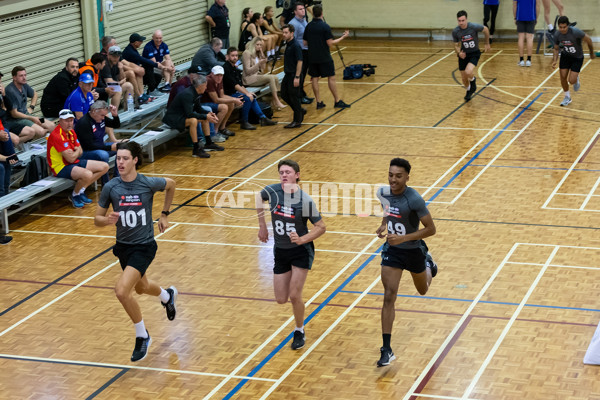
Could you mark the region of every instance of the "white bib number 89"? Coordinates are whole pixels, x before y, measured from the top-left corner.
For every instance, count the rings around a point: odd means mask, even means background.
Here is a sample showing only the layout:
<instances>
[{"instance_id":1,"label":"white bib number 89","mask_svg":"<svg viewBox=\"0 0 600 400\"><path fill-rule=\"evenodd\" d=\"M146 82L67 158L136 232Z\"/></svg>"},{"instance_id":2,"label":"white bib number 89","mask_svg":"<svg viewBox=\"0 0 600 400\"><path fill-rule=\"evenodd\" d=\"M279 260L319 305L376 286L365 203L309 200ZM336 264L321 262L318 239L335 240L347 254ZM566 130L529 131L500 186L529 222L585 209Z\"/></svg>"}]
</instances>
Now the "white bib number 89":
<instances>
[{"instance_id":1,"label":"white bib number 89","mask_svg":"<svg viewBox=\"0 0 600 400\"><path fill-rule=\"evenodd\" d=\"M282 235L289 234L296 231L294 223L283 223L285 222L279 220L275 220L275 230L277 234Z\"/></svg>"},{"instance_id":2,"label":"white bib number 89","mask_svg":"<svg viewBox=\"0 0 600 400\"><path fill-rule=\"evenodd\" d=\"M394 224L390 220L388 223L388 231L390 234L401 235L405 235L406 231L405 227L402 223L398 223Z\"/></svg>"},{"instance_id":3,"label":"white bib number 89","mask_svg":"<svg viewBox=\"0 0 600 400\"><path fill-rule=\"evenodd\" d=\"M124 227L128 227L133 228L137 226L138 216L141 218L142 225L145 226L146 224L146 214L145 209L140 209L137 213L132 210L126 211L128 212L120 211L119 213L123 228Z\"/></svg>"}]
</instances>

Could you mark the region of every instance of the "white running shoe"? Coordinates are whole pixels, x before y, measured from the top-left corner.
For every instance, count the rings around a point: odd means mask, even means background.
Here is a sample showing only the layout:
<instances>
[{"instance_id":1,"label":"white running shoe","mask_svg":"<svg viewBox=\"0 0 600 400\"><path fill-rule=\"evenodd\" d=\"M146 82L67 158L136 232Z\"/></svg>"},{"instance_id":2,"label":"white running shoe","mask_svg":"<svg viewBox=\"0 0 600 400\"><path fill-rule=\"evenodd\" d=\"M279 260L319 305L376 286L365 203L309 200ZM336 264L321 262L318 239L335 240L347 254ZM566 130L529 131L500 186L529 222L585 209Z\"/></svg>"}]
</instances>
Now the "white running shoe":
<instances>
[{"instance_id":1,"label":"white running shoe","mask_svg":"<svg viewBox=\"0 0 600 400\"><path fill-rule=\"evenodd\" d=\"M532 61L528 60L525 62L525 66L527 67L531 67L531 62Z\"/></svg>"},{"instance_id":2,"label":"white running shoe","mask_svg":"<svg viewBox=\"0 0 600 400\"><path fill-rule=\"evenodd\" d=\"M525 66L525 62L522 60L520 60L518 64L520 67L524 67Z\"/></svg>"},{"instance_id":3,"label":"white running shoe","mask_svg":"<svg viewBox=\"0 0 600 400\"><path fill-rule=\"evenodd\" d=\"M560 104L560 106L565 106L569 105L572 101L570 97L566 96L565 96L563 100Z\"/></svg>"},{"instance_id":4,"label":"white running shoe","mask_svg":"<svg viewBox=\"0 0 600 400\"><path fill-rule=\"evenodd\" d=\"M580 82L579 77L578 75L577 81L573 86L574 91L578 91L580 88Z\"/></svg>"}]
</instances>

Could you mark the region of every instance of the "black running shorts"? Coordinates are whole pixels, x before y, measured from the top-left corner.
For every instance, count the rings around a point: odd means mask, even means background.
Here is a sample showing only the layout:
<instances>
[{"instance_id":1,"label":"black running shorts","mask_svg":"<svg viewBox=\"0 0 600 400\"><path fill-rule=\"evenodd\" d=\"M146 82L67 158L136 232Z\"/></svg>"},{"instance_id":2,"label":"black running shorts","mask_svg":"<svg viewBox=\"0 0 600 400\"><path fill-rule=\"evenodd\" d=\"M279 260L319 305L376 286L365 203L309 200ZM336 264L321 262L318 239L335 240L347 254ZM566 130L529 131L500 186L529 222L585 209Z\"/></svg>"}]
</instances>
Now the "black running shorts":
<instances>
[{"instance_id":1,"label":"black running shorts","mask_svg":"<svg viewBox=\"0 0 600 400\"><path fill-rule=\"evenodd\" d=\"M381 254L382 260L381 265L390 267L399 268L414 273L420 273L425 271L426 267L426 259L422 248L403 249L392 246L386 244Z\"/></svg>"},{"instance_id":2,"label":"black running shorts","mask_svg":"<svg viewBox=\"0 0 600 400\"><path fill-rule=\"evenodd\" d=\"M308 66L308 74L312 77L319 77L324 78L336 75L335 74L335 68L333 60L328 62L322 63L310 63Z\"/></svg>"},{"instance_id":3,"label":"black running shorts","mask_svg":"<svg viewBox=\"0 0 600 400\"><path fill-rule=\"evenodd\" d=\"M119 259L121 267L124 271L128 265L139 271L142 277L144 276L147 269L152 262L157 252L157 243L154 241L142 244L126 244L117 242L113 248L113 254Z\"/></svg>"},{"instance_id":4,"label":"black running shorts","mask_svg":"<svg viewBox=\"0 0 600 400\"><path fill-rule=\"evenodd\" d=\"M576 58L568 56L561 54L559 68L562 69L566 69L579 73L583 64L584 58Z\"/></svg>"},{"instance_id":5,"label":"black running shorts","mask_svg":"<svg viewBox=\"0 0 600 400\"><path fill-rule=\"evenodd\" d=\"M517 21L517 32L519 33L523 33L534 34L535 29L536 21Z\"/></svg>"},{"instance_id":6,"label":"black running shorts","mask_svg":"<svg viewBox=\"0 0 600 400\"><path fill-rule=\"evenodd\" d=\"M459 71L464 71L469 63L473 64L473 65L477 66L479 60L481 55L481 54L480 50L476 52L466 53L466 57L463 59L459 57L458 58Z\"/></svg>"},{"instance_id":7,"label":"black running shorts","mask_svg":"<svg viewBox=\"0 0 600 400\"><path fill-rule=\"evenodd\" d=\"M309 243L288 249L274 247L274 266L273 270L274 274L282 274L291 271L292 266L310 270L314 259L314 246L313 241Z\"/></svg>"}]
</instances>

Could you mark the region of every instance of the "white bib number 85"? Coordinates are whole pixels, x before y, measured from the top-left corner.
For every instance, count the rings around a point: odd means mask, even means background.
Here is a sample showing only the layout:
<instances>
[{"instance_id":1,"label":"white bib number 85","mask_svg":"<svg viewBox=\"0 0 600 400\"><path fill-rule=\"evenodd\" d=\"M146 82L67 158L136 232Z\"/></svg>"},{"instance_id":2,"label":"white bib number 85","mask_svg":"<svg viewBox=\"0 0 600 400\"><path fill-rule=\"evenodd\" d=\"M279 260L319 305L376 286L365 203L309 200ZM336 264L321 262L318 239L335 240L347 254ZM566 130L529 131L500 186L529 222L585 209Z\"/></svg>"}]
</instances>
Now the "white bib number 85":
<instances>
[{"instance_id":1,"label":"white bib number 85","mask_svg":"<svg viewBox=\"0 0 600 400\"><path fill-rule=\"evenodd\" d=\"M285 235L285 234L289 235L292 232L296 232L295 224L293 223L283 223L285 222L279 220L275 220L275 230L277 234L281 235Z\"/></svg>"},{"instance_id":2,"label":"white bib number 85","mask_svg":"<svg viewBox=\"0 0 600 400\"><path fill-rule=\"evenodd\" d=\"M142 225L145 226L146 224L146 214L145 209L140 209L137 213L132 210L126 211L128 212L120 211L119 213L123 228L124 227L128 227L133 228L137 226L138 220L138 215L141 219Z\"/></svg>"},{"instance_id":3,"label":"white bib number 85","mask_svg":"<svg viewBox=\"0 0 600 400\"><path fill-rule=\"evenodd\" d=\"M406 231L405 226L401 223L399 223L393 224L392 221L388 221L388 231L390 234L401 235L405 235Z\"/></svg>"}]
</instances>

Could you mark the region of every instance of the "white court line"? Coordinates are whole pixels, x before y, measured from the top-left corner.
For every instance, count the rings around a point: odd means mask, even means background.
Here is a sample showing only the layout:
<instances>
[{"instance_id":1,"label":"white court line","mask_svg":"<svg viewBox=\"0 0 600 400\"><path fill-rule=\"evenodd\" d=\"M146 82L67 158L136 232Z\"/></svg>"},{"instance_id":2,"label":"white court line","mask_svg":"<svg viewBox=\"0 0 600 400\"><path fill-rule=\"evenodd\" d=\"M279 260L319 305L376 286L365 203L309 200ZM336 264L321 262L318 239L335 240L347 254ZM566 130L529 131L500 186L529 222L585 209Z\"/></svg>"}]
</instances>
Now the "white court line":
<instances>
[{"instance_id":1,"label":"white court line","mask_svg":"<svg viewBox=\"0 0 600 400\"><path fill-rule=\"evenodd\" d=\"M450 51L447 55L436 61L420 71L416 74L403 81L402 84L404 84L408 82L419 75L435 65L445 59L449 56L456 53L454 52L456 51Z\"/></svg>"},{"instance_id":2,"label":"white court line","mask_svg":"<svg viewBox=\"0 0 600 400\"><path fill-rule=\"evenodd\" d=\"M246 379L251 380L271 382L276 382L275 379L251 377L247 376L222 374L185 370L169 369L161 368L147 367L136 365L130 365L84 361L76 360L71 360L52 358L35 357L7 354L0 354L0 357L8 357L19 360L26 360L57 363L72 364L88 366L94 366L107 368L140 370L160 372L183 374L184 375L192 375L214 377L226 377L244 380Z\"/></svg>"},{"instance_id":3,"label":"white court line","mask_svg":"<svg viewBox=\"0 0 600 400\"><path fill-rule=\"evenodd\" d=\"M485 135L478 141L458 160L442 175L435 181L431 188L427 189L422 195L424 198L429 193L434 186L438 186L443 179L467 158L467 156L473 152L476 149L498 128L503 125L505 121L523 105L534 93L548 81L557 70L554 70L544 81L528 94L529 95L525 98L516 106L503 118Z\"/></svg>"},{"instance_id":4,"label":"white court line","mask_svg":"<svg viewBox=\"0 0 600 400\"><path fill-rule=\"evenodd\" d=\"M342 83L345 85L375 85L392 86L396 85L399 86L403 85L402 83L388 82L367 82L365 81L359 82L346 81ZM445 87L449 87L456 88L458 84L454 83L406 83L405 86L424 86ZM497 85L496 88L528 89L536 88L534 86L529 86L507 85ZM547 86L541 88L545 89L561 89L561 87L555 86ZM327 82L322 82L318 82L322 84L327 84Z\"/></svg>"},{"instance_id":5,"label":"white court line","mask_svg":"<svg viewBox=\"0 0 600 400\"><path fill-rule=\"evenodd\" d=\"M310 354L348 314L370 291L374 286L380 282L381 277L379 275L346 309L319 337L308 349L303 351L301 355L280 377L263 395L260 400L266 399L296 368L303 360L307 358Z\"/></svg>"},{"instance_id":6,"label":"white court line","mask_svg":"<svg viewBox=\"0 0 600 400\"><path fill-rule=\"evenodd\" d=\"M592 197L595 196L594 194L600 183L600 176L599 176L589 193L586 197L584 201L580 207L580 210L584 210L586 206Z\"/></svg>"},{"instance_id":7,"label":"white court line","mask_svg":"<svg viewBox=\"0 0 600 400\"><path fill-rule=\"evenodd\" d=\"M600 210L592 209L587 209L581 210L578 208L568 208L550 207L545 207L545 209L552 210L556 210L573 211L592 212L600 212Z\"/></svg>"},{"instance_id":8,"label":"white court line","mask_svg":"<svg viewBox=\"0 0 600 400\"><path fill-rule=\"evenodd\" d=\"M588 196L593 197L600 197L600 195L598 195L587 193L588 194L580 193L556 193L555 196L567 196L586 197ZM593 193L593 192L594 191L590 192Z\"/></svg>"},{"instance_id":9,"label":"white court line","mask_svg":"<svg viewBox=\"0 0 600 400\"><path fill-rule=\"evenodd\" d=\"M78 284L70 289L66 292L52 300L43 306L22 319L0 333L0 337L9 332L26 321L31 318L74 291L88 282L92 280L96 277L100 275L118 263L119 261L117 260ZM162 233L156 236L156 238L167 232L177 226L175 223ZM76 236L83 236L81 235L73 234Z\"/></svg>"},{"instance_id":10,"label":"white court line","mask_svg":"<svg viewBox=\"0 0 600 400\"><path fill-rule=\"evenodd\" d=\"M377 238L375 238L365 246L362 251L351 260L314 295L305 303L305 307L309 305L314 301L353 264L363 255L366 255L365 251L367 250L376 242ZM231 372L231 375L235 375L251 361L257 355L276 337L283 331L287 325L294 321L294 317L292 316L285 322L270 336L251 354ZM231 378L226 378L215 387L203 400L208 400L222 388Z\"/></svg>"},{"instance_id":11,"label":"white court line","mask_svg":"<svg viewBox=\"0 0 600 400\"><path fill-rule=\"evenodd\" d=\"M519 243L515 243L491 276L471 303L460 319L455 325L452 331L448 335L430 361L425 367L422 372L408 391L403 399L408 400L413 396L420 396L420 393L414 393L423 380L429 372L440 356L446 349L450 342L455 336L462 325L499 274L519 245Z\"/></svg>"},{"instance_id":12,"label":"white court line","mask_svg":"<svg viewBox=\"0 0 600 400\"><path fill-rule=\"evenodd\" d=\"M327 126L336 125L339 127L347 126L352 127L373 127L396 128L423 129L446 130L457 130L462 132L467 131L488 131L491 129L485 128L459 127L431 126L420 126L398 125L372 124L360 124L354 123L350 124L340 123L335 123L307 122L302 123L306 125ZM293 121L281 121L277 123L284 125ZM505 129L506 132L515 131L519 130L513 129ZM494 129L496 130L502 130L501 129Z\"/></svg>"},{"instance_id":13,"label":"white court line","mask_svg":"<svg viewBox=\"0 0 600 400\"><path fill-rule=\"evenodd\" d=\"M549 203L564 183L579 161L588 150L588 149L594 142L600 133L600 127L598 129L587 144L584 147L580 153L576 158L563 177L555 188L542 206L541 208L546 209Z\"/></svg>"},{"instance_id":14,"label":"white court line","mask_svg":"<svg viewBox=\"0 0 600 400\"><path fill-rule=\"evenodd\" d=\"M582 266L564 265L552 264L548 264L548 267L559 268L579 269L598 270L600 269L599 267L586 267ZM506 263L509 264L521 265L538 266L543 266L546 264L542 263L538 263L520 262L512 262L510 261Z\"/></svg>"},{"instance_id":15,"label":"white court line","mask_svg":"<svg viewBox=\"0 0 600 400\"><path fill-rule=\"evenodd\" d=\"M327 129L323 132L298 147L294 150L286 154L282 157L277 160L266 167L241 183L235 186L235 187L229 190L232 191L243 185L257 176L261 174L268 169L272 168L275 165L280 161L287 158L299 150L330 131L338 125L334 125Z\"/></svg>"},{"instance_id":16,"label":"white court line","mask_svg":"<svg viewBox=\"0 0 600 400\"><path fill-rule=\"evenodd\" d=\"M541 269L539 273L513 314L486 358L468 387L465 391L462 397L463 399L467 399L475 388L479 380L500 346L504 340L515 321L541 279L560 247L556 245L552 252L546 261L545 265Z\"/></svg>"},{"instance_id":17,"label":"white court line","mask_svg":"<svg viewBox=\"0 0 600 400\"><path fill-rule=\"evenodd\" d=\"M453 204L479 179L503 153L518 139L521 135L552 103L563 91L558 91L552 98L550 101L545 104L543 108L538 111L533 118L529 120L525 126L517 133L516 133L506 145L489 161L465 187L465 188L458 193L451 202Z\"/></svg>"}]
</instances>

